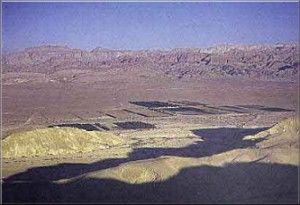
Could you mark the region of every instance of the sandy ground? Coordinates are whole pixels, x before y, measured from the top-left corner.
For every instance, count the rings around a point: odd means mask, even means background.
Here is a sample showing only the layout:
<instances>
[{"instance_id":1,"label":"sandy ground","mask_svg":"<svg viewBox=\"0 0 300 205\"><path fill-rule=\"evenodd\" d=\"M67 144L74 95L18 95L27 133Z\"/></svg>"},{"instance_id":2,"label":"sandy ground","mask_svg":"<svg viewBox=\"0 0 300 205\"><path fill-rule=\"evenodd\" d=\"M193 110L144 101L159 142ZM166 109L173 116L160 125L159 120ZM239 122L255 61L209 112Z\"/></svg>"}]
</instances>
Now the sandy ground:
<instances>
[{"instance_id":1,"label":"sandy ground","mask_svg":"<svg viewBox=\"0 0 300 205\"><path fill-rule=\"evenodd\" d=\"M8 158L2 160L3 202L76 202L99 203L103 202L140 203L260 203L296 203L298 199L298 186L299 142L297 137L299 133L299 124L285 127L281 126L268 130L281 121L297 115L298 103L298 83L287 82L239 81L226 80L176 81L141 81L131 82L119 80L108 82L96 74L89 77L87 73L80 79L64 84L48 80L27 82L13 81L3 85L3 139L12 133L63 123L100 123L109 128L111 132L124 139L123 144L98 149L85 153L52 155L41 157ZM217 112L212 114L172 115L149 110L141 106L133 105L130 101L185 101L203 103L192 107ZM153 124L157 127L153 129L122 129L114 123L126 121L140 121ZM148 117L124 111L124 109L144 114ZM257 105L264 106L264 109L254 109ZM251 106L242 110L241 105Z\"/></svg>"},{"instance_id":2,"label":"sandy ground","mask_svg":"<svg viewBox=\"0 0 300 205\"><path fill-rule=\"evenodd\" d=\"M188 81L190 80L177 81L166 79L143 79L139 78L131 80L116 77L112 78L95 73L91 74L87 73L72 81L60 82L58 77L49 77L37 76L33 79L24 77L23 81L31 79L31 81L21 83L9 84L3 84L2 96L3 110L2 108L3 131L37 125L45 125L61 121L88 120L92 118L99 117L115 110L129 109L134 106L129 101L185 101L183 100L205 103L212 106L257 105L264 105L270 107L276 107L295 110L298 109L298 82L285 82L233 80L210 80Z\"/></svg>"}]
</instances>

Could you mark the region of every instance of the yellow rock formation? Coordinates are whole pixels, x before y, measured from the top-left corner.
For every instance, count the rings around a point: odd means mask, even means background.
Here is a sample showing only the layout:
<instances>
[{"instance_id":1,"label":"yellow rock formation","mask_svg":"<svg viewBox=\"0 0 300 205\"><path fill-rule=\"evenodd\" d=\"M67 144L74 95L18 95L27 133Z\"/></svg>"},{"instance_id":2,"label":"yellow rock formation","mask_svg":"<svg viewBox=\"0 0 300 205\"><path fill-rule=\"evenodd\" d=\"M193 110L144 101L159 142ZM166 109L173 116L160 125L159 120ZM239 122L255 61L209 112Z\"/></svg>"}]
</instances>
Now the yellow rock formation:
<instances>
[{"instance_id":1,"label":"yellow rock formation","mask_svg":"<svg viewBox=\"0 0 300 205\"><path fill-rule=\"evenodd\" d=\"M30 157L37 156L56 155L71 154L81 152L87 152L103 148L120 144L124 141L119 137L109 132L91 131L87 131L76 128L45 128L43 129L38 129L30 131L15 133L2 140L2 158L9 158Z\"/></svg>"}]
</instances>

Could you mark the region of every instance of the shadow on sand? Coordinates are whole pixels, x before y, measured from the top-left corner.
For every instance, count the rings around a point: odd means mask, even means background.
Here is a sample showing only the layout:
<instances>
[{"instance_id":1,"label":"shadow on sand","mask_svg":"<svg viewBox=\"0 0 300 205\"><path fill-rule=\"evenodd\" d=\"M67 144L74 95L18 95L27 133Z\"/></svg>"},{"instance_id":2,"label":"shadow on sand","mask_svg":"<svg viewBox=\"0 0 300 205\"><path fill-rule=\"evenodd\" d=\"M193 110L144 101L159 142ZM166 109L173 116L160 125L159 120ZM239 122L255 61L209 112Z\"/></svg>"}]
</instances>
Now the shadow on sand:
<instances>
[{"instance_id":1,"label":"shadow on sand","mask_svg":"<svg viewBox=\"0 0 300 205\"><path fill-rule=\"evenodd\" d=\"M166 203L214 203L265 202L277 202L281 203L285 202L289 203L297 201L297 179L298 168L295 166L274 164L250 163L238 163L229 165L223 168L210 166L203 166L195 168L188 168L181 170L179 174L169 179L164 181L134 185L115 180L107 179L82 178L82 174L114 167L128 162L149 159L153 159L162 156L175 156L199 158L216 154L236 149L255 147L256 143L266 139L257 139L253 141L248 141L242 140L244 136L257 133L268 128L251 129L219 128L217 129L209 129L193 130L194 134L201 136L203 140L182 148L136 148L130 153L127 158L115 159L108 159L89 164L60 164L53 166L33 168L4 179L3 188L3 202L75 202L98 203L102 202L139 203L159 202ZM75 177L80 178L67 184L56 184L51 181L62 179L69 179ZM269 198L266 201L262 198Z\"/></svg>"},{"instance_id":2,"label":"shadow on sand","mask_svg":"<svg viewBox=\"0 0 300 205\"><path fill-rule=\"evenodd\" d=\"M89 203L172 203L297 203L297 176L298 170L296 166L287 165L256 163L237 163L221 167L205 166L183 169L175 176L164 181L140 184L131 184L111 179L81 178L66 184L56 184L52 182L41 182L3 183L3 202L30 202L34 203L43 202L54 203L58 202Z\"/></svg>"}]
</instances>

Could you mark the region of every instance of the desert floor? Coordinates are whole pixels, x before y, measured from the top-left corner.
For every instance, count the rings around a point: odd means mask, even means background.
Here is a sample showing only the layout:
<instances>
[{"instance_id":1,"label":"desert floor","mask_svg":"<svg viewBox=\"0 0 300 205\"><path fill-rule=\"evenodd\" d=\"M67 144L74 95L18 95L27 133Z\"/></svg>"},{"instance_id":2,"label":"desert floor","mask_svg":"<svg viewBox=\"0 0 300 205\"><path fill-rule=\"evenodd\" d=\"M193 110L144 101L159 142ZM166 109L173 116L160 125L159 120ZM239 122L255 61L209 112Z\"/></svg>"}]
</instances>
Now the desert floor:
<instances>
[{"instance_id":1,"label":"desert floor","mask_svg":"<svg viewBox=\"0 0 300 205\"><path fill-rule=\"evenodd\" d=\"M289 137L294 131L286 132L287 128L272 127L278 123L298 114L298 82L261 81L229 79L188 81L188 79L177 81L170 79L139 79L130 82L121 76L108 81L109 76L95 73L85 73L76 80L60 82L57 78L39 74L23 77L6 76L12 81L3 81L2 90L2 139L13 133L54 126L70 126L85 130L109 131L124 139L123 144L96 149L90 152L83 153L2 159L2 202L93 202L146 203L150 202L177 203L296 203L298 199L298 167L299 141Z\"/></svg>"}]
</instances>

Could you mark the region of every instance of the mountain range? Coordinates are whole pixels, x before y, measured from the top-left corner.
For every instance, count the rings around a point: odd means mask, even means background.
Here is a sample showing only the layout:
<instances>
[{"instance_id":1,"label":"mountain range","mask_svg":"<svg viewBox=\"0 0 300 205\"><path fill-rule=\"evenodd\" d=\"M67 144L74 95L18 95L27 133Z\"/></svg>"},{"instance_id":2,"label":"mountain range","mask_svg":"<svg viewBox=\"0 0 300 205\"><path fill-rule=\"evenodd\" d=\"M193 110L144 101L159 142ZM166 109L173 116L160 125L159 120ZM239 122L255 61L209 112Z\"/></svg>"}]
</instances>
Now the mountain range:
<instances>
[{"instance_id":1,"label":"mountain range","mask_svg":"<svg viewBox=\"0 0 300 205\"><path fill-rule=\"evenodd\" d=\"M119 68L118 72L122 72L123 67L125 73L132 69L137 70L142 73L144 69L168 77L179 79L184 78L193 78L234 77L280 79L296 79L298 75L299 57L299 45L296 43L279 43L270 45L253 45L227 44L206 48L179 48L166 51L164 50L115 50L99 47L90 51L78 49L73 49L67 46L53 46L51 45L28 48L20 52L6 54L2 56L2 73L17 72L29 72L51 74L63 70L88 70L99 71Z\"/></svg>"}]
</instances>

